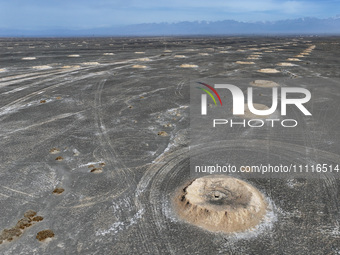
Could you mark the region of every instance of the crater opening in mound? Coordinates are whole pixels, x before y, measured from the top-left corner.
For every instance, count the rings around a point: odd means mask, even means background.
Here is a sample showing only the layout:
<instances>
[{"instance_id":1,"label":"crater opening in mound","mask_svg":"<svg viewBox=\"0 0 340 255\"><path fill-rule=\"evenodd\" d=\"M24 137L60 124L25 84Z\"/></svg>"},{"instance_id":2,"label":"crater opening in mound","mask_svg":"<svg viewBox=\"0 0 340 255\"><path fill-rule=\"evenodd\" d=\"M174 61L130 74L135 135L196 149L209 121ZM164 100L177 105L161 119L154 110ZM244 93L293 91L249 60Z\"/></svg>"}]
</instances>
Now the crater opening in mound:
<instances>
[{"instance_id":1,"label":"crater opening in mound","mask_svg":"<svg viewBox=\"0 0 340 255\"><path fill-rule=\"evenodd\" d=\"M246 182L236 178L228 176L219 175L217 176L206 176L196 179L181 189L176 197L174 202L177 212L180 217L188 222L206 229L210 231L223 232L227 233L240 232L253 228L260 223L266 213L267 205L263 195L253 186Z\"/></svg>"}]
</instances>

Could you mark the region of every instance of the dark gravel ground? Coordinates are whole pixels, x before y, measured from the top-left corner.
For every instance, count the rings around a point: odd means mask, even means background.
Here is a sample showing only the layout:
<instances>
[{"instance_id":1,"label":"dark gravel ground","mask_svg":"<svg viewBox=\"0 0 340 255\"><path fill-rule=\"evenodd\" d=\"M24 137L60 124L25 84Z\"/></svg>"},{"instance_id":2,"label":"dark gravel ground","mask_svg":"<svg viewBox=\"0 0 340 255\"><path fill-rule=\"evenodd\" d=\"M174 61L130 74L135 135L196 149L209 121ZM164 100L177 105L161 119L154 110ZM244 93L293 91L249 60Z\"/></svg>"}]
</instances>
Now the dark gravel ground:
<instances>
[{"instance_id":1,"label":"dark gravel ground","mask_svg":"<svg viewBox=\"0 0 340 255\"><path fill-rule=\"evenodd\" d=\"M273 154L278 161L321 163L325 159L339 164L339 74L340 38L296 37L250 37L168 38L134 38L0 39L0 216L0 231L13 229L1 235L0 254L250 254L340 254L339 179L331 176L322 179L296 178L263 178L246 180L262 192L272 207L259 227L245 233L227 234L209 232L179 219L173 209L172 200L177 189L190 180L189 163L189 85L191 81L201 79L277 79L289 82L293 79L324 79L326 86L311 82L312 89L317 95L314 100L313 119L303 124L292 138L283 132L271 133L262 132L250 146L253 154L262 141L273 141L275 149L254 156L263 157ZM30 219L23 216L29 210L33 210L44 219L28 226ZM25 219L26 227L18 232L14 228L20 219ZM274 74L257 72L265 68L274 68L280 72ZM315 46L309 55L299 55L311 46ZM235 144L228 143L228 150L232 151L238 140L234 135ZM249 150L240 149L237 153L247 157ZM276 66L283 62L293 63L297 66ZM41 241L37 240L37 233L44 237L51 237ZM255 62L253 64L238 64L237 61ZM288 61L287 58L297 58L302 61ZM8 233L13 233L12 238L8 238Z\"/></svg>"}]
</instances>

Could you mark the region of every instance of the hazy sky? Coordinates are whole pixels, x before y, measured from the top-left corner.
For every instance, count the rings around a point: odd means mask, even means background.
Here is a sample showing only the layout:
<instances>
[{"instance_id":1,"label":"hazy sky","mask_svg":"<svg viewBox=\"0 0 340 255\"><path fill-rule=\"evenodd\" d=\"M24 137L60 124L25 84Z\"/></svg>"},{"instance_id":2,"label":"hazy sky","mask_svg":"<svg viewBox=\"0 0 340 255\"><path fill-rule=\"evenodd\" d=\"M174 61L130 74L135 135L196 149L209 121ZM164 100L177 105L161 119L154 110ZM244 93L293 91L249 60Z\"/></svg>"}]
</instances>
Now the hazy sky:
<instances>
[{"instance_id":1,"label":"hazy sky","mask_svg":"<svg viewBox=\"0 0 340 255\"><path fill-rule=\"evenodd\" d=\"M0 28L32 29L49 28L83 28L104 27L128 24L159 22L200 21L204 20L209 21L225 20L230 19L241 21L269 21L298 18L303 17L316 17L321 18L334 17L340 14L340 0L294 0L290 1L280 0L165 0L75 0L0 0Z\"/></svg>"}]
</instances>

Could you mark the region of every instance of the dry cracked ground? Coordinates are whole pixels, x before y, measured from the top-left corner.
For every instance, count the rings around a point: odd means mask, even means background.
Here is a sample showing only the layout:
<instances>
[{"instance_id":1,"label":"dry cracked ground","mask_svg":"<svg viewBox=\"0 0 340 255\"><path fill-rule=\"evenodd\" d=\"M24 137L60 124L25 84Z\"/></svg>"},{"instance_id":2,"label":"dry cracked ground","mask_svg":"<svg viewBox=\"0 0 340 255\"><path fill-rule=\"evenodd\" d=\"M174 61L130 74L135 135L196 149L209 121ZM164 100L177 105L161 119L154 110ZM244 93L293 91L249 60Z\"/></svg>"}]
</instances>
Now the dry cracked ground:
<instances>
[{"instance_id":1,"label":"dry cracked ground","mask_svg":"<svg viewBox=\"0 0 340 255\"><path fill-rule=\"evenodd\" d=\"M189 172L189 85L191 81L208 78L229 79L245 78L262 87L269 87L272 79L281 79L283 85L294 79L306 78L327 80L327 86L310 83L316 95L313 105L313 117L296 132L294 137L287 137L284 133L262 132L256 141L251 140L250 128L238 129L232 136L247 142L248 148L237 152L245 157L262 149L265 141L271 141L276 150L265 152L261 155L275 155L278 160L320 162L325 159L339 164L339 100L340 92L339 73L340 38L297 37L275 38L257 37L215 37L211 38L89 38L67 39L0 39L0 218L0 254L256 254L340 254L340 228L339 179L333 176L318 179L298 178L244 179L239 184L250 188L242 198L243 191L236 188L237 197L229 197L212 185L212 200L204 197L204 203L196 197L202 180L194 182ZM241 214L220 213L221 206L226 205L232 209L247 208L251 203L257 203L261 212L249 229L244 230L243 218L237 218L238 224L243 225L242 232L230 226L228 220ZM216 219L215 215L220 215L232 233L226 233L218 227L208 228ZM227 139L225 143L231 152L236 145ZM255 197L250 197L253 190L258 193L258 203ZM184 206L175 206L184 201Z\"/></svg>"}]
</instances>

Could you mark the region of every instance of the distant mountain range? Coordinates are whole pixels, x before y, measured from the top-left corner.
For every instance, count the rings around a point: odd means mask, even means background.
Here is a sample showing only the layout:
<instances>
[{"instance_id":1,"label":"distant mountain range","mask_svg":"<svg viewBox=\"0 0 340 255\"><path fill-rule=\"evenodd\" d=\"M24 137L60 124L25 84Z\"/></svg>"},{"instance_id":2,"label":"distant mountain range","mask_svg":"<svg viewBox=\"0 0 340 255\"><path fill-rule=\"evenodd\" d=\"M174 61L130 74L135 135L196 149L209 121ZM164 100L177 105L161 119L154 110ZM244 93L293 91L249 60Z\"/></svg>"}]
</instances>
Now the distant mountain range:
<instances>
[{"instance_id":1,"label":"distant mountain range","mask_svg":"<svg viewBox=\"0 0 340 255\"><path fill-rule=\"evenodd\" d=\"M150 23L122 26L88 29L80 29L76 30L68 29L30 30L24 30L0 29L0 37L27 37L36 36L40 37L71 36L165 36L188 35L298 35L340 35L340 17L335 18L322 19L314 18L304 18L289 20L284 20L272 22L240 22L232 20L209 22L204 21L198 22L159 23Z\"/></svg>"}]
</instances>

